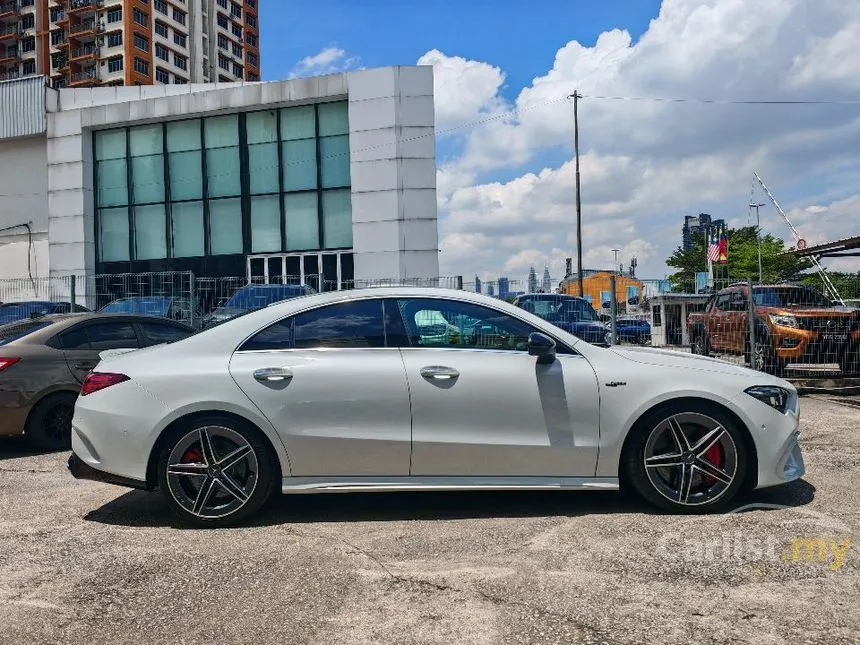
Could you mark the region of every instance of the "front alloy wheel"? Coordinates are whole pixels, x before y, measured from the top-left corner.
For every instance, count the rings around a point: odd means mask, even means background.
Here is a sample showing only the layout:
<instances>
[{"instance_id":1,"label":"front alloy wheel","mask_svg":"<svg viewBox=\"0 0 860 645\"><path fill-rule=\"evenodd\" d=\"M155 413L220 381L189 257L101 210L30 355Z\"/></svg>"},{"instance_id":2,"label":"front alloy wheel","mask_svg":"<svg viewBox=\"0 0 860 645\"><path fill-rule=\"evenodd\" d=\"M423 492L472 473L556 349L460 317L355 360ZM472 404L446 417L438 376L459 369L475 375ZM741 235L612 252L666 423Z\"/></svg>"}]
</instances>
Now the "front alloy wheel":
<instances>
[{"instance_id":1,"label":"front alloy wheel","mask_svg":"<svg viewBox=\"0 0 860 645\"><path fill-rule=\"evenodd\" d=\"M746 447L744 439L728 418L716 411L704 410L673 410L655 416L637 429L637 435L631 438L631 448L626 451L625 465L629 479L641 495L653 503L670 511L687 513L712 510L727 503L741 488L746 472Z\"/></svg>"},{"instance_id":2,"label":"front alloy wheel","mask_svg":"<svg viewBox=\"0 0 860 645\"><path fill-rule=\"evenodd\" d=\"M193 525L215 527L233 524L257 511L271 496L276 478L272 455L266 444L255 432L231 422L211 420L178 433L165 447L159 466L159 485L171 507L182 519Z\"/></svg>"}]
</instances>

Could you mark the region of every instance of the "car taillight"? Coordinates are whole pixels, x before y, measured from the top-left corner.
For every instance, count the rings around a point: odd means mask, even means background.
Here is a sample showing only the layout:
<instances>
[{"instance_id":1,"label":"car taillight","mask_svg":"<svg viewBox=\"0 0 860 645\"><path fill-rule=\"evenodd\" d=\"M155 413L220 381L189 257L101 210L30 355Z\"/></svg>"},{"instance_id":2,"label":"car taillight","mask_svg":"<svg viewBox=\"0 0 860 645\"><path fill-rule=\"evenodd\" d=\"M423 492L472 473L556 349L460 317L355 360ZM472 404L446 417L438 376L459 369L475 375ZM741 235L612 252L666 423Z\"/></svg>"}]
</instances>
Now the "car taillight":
<instances>
[{"instance_id":1,"label":"car taillight","mask_svg":"<svg viewBox=\"0 0 860 645\"><path fill-rule=\"evenodd\" d=\"M113 373L105 373L91 372L86 376L81 389L81 397L120 383L129 380L129 377L123 374Z\"/></svg>"},{"instance_id":2,"label":"car taillight","mask_svg":"<svg viewBox=\"0 0 860 645\"><path fill-rule=\"evenodd\" d=\"M21 359L17 357L0 357L0 372L1 372L12 365L20 361Z\"/></svg>"}]
</instances>

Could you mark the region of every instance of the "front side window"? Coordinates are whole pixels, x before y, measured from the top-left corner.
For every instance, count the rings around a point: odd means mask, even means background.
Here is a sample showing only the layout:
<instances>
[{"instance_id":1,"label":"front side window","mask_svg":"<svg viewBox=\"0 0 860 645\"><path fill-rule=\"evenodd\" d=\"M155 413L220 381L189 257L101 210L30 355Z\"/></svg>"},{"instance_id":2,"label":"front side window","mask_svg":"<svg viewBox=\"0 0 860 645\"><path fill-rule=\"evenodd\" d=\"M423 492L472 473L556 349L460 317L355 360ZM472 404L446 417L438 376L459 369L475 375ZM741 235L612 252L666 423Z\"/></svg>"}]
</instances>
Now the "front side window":
<instances>
[{"instance_id":1,"label":"front side window","mask_svg":"<svg viewBox=\"0 0 860 645\"><path fill-rule=\"evenodd\" d=\"M526 351L529 334L538 330L525 323L502 312L471 303L442 299L398 299L398 305L405 324L410 346L418 348L428 347L522 351Z\"/></svg>"}]
</instances>

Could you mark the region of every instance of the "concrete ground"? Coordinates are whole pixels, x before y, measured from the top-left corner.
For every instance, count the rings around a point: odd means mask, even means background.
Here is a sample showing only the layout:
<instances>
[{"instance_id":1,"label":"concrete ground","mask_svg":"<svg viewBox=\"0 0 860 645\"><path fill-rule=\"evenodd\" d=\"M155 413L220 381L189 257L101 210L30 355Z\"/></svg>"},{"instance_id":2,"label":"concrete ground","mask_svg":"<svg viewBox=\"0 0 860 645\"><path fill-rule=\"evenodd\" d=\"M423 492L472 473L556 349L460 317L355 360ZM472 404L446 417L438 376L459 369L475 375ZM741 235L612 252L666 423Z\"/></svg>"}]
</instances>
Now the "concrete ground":
<instances>
[{"instance_id":1,"label":"concrete ground","mask_svg":"<svg viewBox=\"0 0 860 645\"><path fill-rule=\"evenodd\" d=\"M508 643L855 642L860 639L860 410L817 399L802 400L803 444L809 472L803 481L753 495L739 502L763 505L740 513L701 517L666 516L618 493L483 493L336 495L282 498L257 524L226 531L180 530L158 495L72 480L63 467L67 454L31 455L20 440L0 440L0 643Z\"/></svg>"}]
</instances>

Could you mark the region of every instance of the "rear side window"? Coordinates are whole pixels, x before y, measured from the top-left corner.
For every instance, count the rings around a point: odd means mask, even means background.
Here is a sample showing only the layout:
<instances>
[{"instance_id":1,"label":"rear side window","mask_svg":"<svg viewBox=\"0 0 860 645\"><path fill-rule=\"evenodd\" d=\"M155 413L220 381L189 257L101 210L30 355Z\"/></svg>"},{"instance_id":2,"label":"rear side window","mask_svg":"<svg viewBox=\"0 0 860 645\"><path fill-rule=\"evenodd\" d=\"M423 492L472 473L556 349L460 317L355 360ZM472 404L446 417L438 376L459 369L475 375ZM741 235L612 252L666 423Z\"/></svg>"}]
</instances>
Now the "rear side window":
<instances>
[{"instance_id":1,"label":"rear side window","mask_svg":"<svg viewBox=\"0 0 860 645\"><path fill-rule=\"evenodd\" d=\"M94 350L137 348L139 347L139 340L132 324L128 322L105 322L87 325L85 329L90 343L90 348Z\"/></svg>"},{"instance_id":2,"label":"rear side window","mask_svg":"<svg viewBox=\"0 0 860 645\"><path fill-rule=\"evenodd\" d=\"M46 327L53 323L46 321L31 321L16 322L0 326L0 346L5 345Z\"/></svg>"},{"instance_id":3,"label":"rear side window","mask_svg":"<svg viewBox=\"0 0 860 645\"><path fill-rule=\"evenodd\" d=\"M180 327L163 323L152 322L139 323L141 331L143 332L143 345L147 346L165 343L171 343L185 338L189 336L191 332Z\"/></svg>"},{"instance_id":4,"label":"rear side window","mask_svg":"<svg viewBox=\"0 0 860 645\"><path fill-rule=\"evenodd\" d=\"M274 323L251 338L241 347L239 351L332 348L370 348L385 347L385 325L383 317L383 301L378 299L334 304L305 312L284 320ZM389 318L392 328L392 332L396 332L396 320Z\"/></svg>"},{"instance_id":5,"label":"rear side window","mask_svg":"<svg viewBox=\"0 0 860 645\"><path fill-rule=\"evenodd\" d=\"M89 339L84 326L80 325L59 334L58 339L58 348L66 350L77 350L90 349Z\"/></svg>"}]
</instances>

